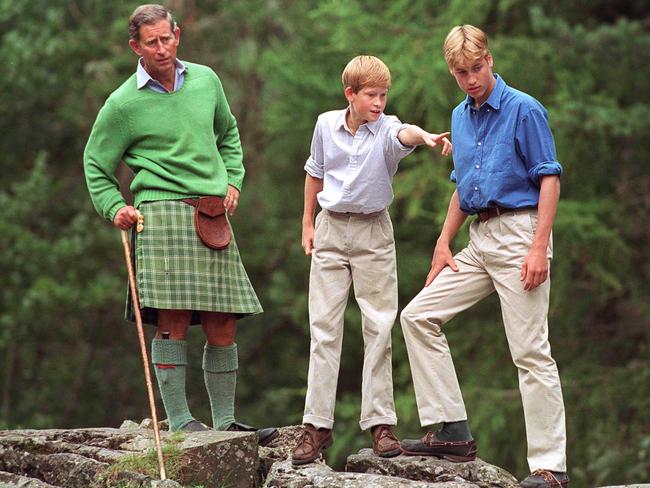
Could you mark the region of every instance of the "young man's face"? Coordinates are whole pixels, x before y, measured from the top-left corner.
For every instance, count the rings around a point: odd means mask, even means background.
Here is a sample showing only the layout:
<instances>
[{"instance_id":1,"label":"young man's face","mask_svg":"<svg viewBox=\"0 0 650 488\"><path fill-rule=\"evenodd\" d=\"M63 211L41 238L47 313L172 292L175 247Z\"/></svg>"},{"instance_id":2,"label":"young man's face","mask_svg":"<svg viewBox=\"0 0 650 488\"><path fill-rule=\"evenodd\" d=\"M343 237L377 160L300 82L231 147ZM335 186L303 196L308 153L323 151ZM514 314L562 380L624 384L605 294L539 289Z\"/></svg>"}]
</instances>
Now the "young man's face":
<instances>
[{"instance_id":1,"label":"young man's face","mask_svg":"<svg viewBox=\"0 0 650 488\"><path fill-rule=\"evenodd\" d=\"M355 93L351 87L346 87L345 92L347 98L350 104L350 111L355 120L371 122L378 120L380 116L385 108L387 102L388 88L375 86L367 86Z\"/></svg>"},{"instance_id":2,"label":"young man's face","mask_svg":"<svg viewBox=\"0 0 650 488\"><path fill-rule=\"evenodd\" d=\"M496 81L492 72L493 61L492 56L489 54L475 61L464 64L459 64L450 69L451 74L453 75L462 91L474 99L476 106L479 106L487 100L491 93Z\"/></svg>"},{"instance_id":3,"label":"young man's face","mask_svg":"<svg viewBox=\"0 0 650 488\"><path fill-rule=\"evenodd\" d=\"M167 75L175 69L176 56L177 48L179 44L180 30L178 26L173 33L169 21L162 19L151 25L145 24L140 26L139 31L140 40L138 42L132 39L128 42L132 49L137 55L142 57L145 69L154 78L161 75Z\"/></svg>"}]
</instances>

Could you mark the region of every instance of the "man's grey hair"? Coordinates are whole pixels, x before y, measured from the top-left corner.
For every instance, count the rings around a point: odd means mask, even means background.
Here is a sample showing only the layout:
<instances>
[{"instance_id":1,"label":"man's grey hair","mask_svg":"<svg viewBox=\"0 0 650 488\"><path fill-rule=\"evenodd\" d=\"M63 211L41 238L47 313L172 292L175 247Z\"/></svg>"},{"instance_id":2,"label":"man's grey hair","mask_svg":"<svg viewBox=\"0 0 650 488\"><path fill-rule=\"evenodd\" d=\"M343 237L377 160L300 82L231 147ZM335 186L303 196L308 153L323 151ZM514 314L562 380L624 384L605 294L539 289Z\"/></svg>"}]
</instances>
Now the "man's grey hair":
<instances>
[{"instance_id":1,"label":"man's grey hair","mask_svg":"<svg viewBox=\"0 0 650 488\"><path fill-rule=\"evenodd\" d=\"M145 4L136 8L129 19L129 25L128 29L130 38L138 42L140 41L139 32L139 28L143 25L152 25L162 20L166 20L169 22L172 32L174 32L176 28L176 23L169 9L161 5L155 4Z\"/></svg>"}]
</instances>

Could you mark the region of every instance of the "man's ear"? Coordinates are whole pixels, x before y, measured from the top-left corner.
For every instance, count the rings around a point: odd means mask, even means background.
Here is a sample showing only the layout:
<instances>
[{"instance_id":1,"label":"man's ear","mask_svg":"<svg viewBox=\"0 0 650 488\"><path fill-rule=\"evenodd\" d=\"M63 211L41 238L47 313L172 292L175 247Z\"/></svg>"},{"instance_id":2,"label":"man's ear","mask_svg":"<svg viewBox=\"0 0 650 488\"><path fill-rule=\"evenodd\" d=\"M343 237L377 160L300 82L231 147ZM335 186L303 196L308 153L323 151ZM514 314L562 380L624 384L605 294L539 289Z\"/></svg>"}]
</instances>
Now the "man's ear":
<instances>
[{"instance_id":1,"label":"man's ear","mask_svg":"<svg viewBox=\"0 0 650 488\"><path fill-rule=\"evenodd\" d=\"M176 26L174 31L174 35L177 43L177 45L180 39L181 30L179 26Z\"/></svg>"},{"instance_id":2,"label":"man's ear","mask_svg":"<svg viewBox=\"0 0 650 488\"><path fill-rule=\"evenodd\" d=\"M134 52L139 56L142 56L142 51L140 47L138 42L133 39L130 39L129 41L129 45Z\"/></svg>"},{"instance_id":3,"label":"man's ear","mask_svg":"<svg viewBox=\"0 0 650 488\"><path fill-rule=\"evenodd\" d=\"M493 58L491 54L489 53L488 53L485 58L488 64L489 68L492 68L493 66Z\"/></svg>"}]
</instances>

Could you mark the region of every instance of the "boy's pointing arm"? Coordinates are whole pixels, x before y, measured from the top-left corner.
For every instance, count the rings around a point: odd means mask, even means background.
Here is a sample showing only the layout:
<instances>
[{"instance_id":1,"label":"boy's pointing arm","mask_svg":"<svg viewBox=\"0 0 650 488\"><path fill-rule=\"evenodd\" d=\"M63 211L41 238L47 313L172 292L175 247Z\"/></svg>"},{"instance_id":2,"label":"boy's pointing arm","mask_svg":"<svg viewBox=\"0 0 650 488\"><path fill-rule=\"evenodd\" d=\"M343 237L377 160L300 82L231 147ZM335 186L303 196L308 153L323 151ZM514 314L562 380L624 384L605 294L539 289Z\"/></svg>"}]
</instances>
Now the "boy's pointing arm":
<instances>
[{"instance_id":1,"label":"boy's pointing arm","mask_svg":"<svg viewBox=\"0 0 650 488\"><path fill-rule=\"evenodd\" d=\"M398 138L402 144L409 146L418 146L424 144L433 147L442 144L442 155L446 156L450 154L452 149L452 145L448 138L450 132L445 132L440 134L430 133L426 132L418 126L414 125L409 125L398 133Z\"/></svg>"}]
</instances>

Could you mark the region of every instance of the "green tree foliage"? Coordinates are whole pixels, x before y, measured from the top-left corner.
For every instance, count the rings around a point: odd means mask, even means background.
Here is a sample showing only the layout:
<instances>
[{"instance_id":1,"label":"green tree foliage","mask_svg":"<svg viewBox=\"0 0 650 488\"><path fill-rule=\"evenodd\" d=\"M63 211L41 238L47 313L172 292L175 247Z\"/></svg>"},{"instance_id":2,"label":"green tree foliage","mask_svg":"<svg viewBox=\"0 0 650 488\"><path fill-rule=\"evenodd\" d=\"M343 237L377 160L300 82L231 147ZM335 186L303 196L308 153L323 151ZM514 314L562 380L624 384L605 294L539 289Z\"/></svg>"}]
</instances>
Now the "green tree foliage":
<instances>
[{"instance_id":1,"label":"green tree foliage","mask_svg":"<svg viewBox=\"0 0 650 488\"><path fill-rule=\"evenodd\" d=\"M649 355L650 237L649 100L647 88L650 42L645 1L609 2L494 0L258 1L176 0L170 3L182 25L180 57L212 66L222 78L243 139L248 176L234 225L242 255L266 312L241 322L239 332L238 416L244 421L279 425L300 422L305 392L309 345L307 294L309 263L300 246L303 170L317 114L346 106L339 75L349 58L361 53L375 54L388 63L394 76L387 111L436 133L449 128L451 109L463 98L441 57L442 40L453 25L472 22L489 32L496 70L511 85L533 95L546 105L563 166L562 199L554 231L550 339L562 376L567 413L570 474L578 487L644 481L650 478L650 364ZM135 331L121 319L126 280L118 232L94 214L83 181L81 154L95 116L105 97L135 69L135 57L127 46L126 20L137 2L0 0L0 64L6 69L0 85L0 151L1 183L0 316L0 425L8 428L116 425L124 418L146 417L148 410ZM515 369L511 363L496 297L491 297L450 322L446 328L481 457L521 476L527 474L524 425ZM452 161L422 148L403 161L395 181L395 201L391 208L396 230L401 306L405 305L421 288L453 187L448 178ZM352 300L347 312L333 448L326 455L338 467L352 450L369 445L370 438L358 429L363 348L359 312ZM395 397L401 436L421 436L404 342L397 324L393 336ZM201 333L192 330L188 386L193 413L201 419L211 418L200 367ZM468 240L463 230L454 243L459 250Z\"/></svg>"}]
</instances>

